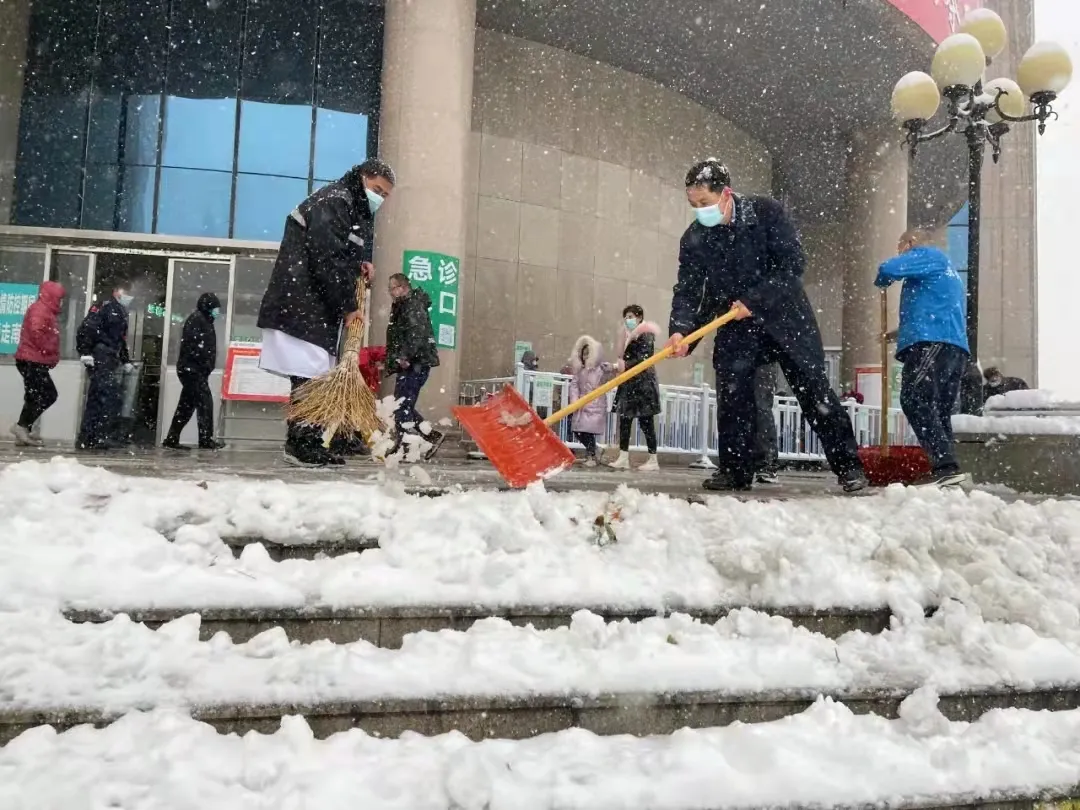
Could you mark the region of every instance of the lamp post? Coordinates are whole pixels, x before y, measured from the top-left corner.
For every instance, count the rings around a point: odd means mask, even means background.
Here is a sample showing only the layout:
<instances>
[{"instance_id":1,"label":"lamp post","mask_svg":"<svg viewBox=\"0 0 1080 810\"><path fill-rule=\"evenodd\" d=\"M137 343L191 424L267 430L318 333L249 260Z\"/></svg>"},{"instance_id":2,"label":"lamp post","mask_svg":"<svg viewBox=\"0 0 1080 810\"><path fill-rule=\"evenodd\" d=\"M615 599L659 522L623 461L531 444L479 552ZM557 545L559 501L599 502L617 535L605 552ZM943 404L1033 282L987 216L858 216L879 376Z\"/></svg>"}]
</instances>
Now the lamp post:
<instances>
[{"instance_id":1,"label":"lamp post","mask_svg":"<svg viewBox=\"0 0 1080 810\"><path fill-rule=\"evenodd\" d=\"M979 414L982 410L982 380L978 362L981 178L986 145L991 146L993 162L999 162L1002 139L1014 123L1037 122L1039 135L1045 131L1047 121L1057 116L1051 105L1071 80L1072 64L1067 52L1061 46L1046 42L1035 43L1026 53L1019 66L1016 82L1005 77L984 82L984 70L1004 48L1008 37L1002 18L989 9L980 8L966 14L959 31L941 42L933 58L930 75L913 71L900 79L892 93L892 111L905 129L904 145L914 161L919 145L954 133L964 137L968 147L968 247L966 307L970 360L962 391L961 412ZM947 104L947 121L939 128L928 132L927 123L940 107L943 95Z\"/></svg>"}]
</instances>

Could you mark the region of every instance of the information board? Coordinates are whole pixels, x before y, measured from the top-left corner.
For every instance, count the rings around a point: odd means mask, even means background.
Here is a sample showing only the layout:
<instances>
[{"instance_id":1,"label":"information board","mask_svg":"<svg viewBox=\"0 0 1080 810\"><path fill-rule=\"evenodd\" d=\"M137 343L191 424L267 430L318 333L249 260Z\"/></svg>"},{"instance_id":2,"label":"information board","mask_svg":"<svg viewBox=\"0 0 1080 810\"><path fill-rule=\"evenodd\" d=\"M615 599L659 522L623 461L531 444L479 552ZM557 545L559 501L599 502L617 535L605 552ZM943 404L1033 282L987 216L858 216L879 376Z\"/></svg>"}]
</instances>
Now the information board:
<instances>
[{"instance_id":1,"label":"information board","mask_svg":"<svg viewBox=\"0 0 1080 810\"><path fill-rule=\"evenodd\" d=\"M268 372L258 367L262 348L256 344L229 345L227 352L222 388L222 399L234 401L271 402L283 403L289 401L292 385L288 379Z\"/></svg>"}]
</instances>

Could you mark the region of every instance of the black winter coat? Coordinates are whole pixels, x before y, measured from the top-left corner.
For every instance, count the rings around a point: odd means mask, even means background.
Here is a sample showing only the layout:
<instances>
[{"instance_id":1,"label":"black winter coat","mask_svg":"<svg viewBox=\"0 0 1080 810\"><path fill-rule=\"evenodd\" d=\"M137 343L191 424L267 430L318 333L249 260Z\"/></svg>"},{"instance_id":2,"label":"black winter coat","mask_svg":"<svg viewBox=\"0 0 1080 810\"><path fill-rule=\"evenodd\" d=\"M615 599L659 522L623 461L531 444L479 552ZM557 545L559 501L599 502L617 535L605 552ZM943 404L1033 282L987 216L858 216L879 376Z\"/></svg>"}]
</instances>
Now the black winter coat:
<instances>
[{"instance_id":1,"label":"black winter coat","mask_svg":"<svg viewBox=\"0 0 1080 810\"><path fill-rule=\"evenodd\" d=\"M98 316L96 340L92 353L96 368L107 370L115 369L129 362L129 351L127 343L128 325L128 311L113 297L109 297L98 310Z\"/></svg>"},{"instance_id":2,"label":"black winter coat","mask_svg":"<svg viewBox=\"0 0 1080 810\"><path fill-rule=\"evenodd\" d=\"M397 361L403 359L409 361L409 367L434 367L439 365L439 358L429 311L431 304L430 298L422 288L415 287L406 295L393 301L387 328L386 346L387 372L393 374L402 369Z\"/></svg>"},{"instance_id":3,"label":"black winter coat","mask_svg":"<svg viewBox=\"0 0 1080 810\"><path fill-rule=\"evenodd\" d=\"M195 310L184 322L177 363L177 374L207 377L215 370L217 339L212 311L221 306L218 297L212 293L205 293L200 296Z\"/></svg>"},{"instance_id":4,"label":"black winter coat","mask_svg":"<svg viewBox=\"0 0 1080 810\"><path fill-rule=\"evenodd\" d=\"M732 224L708 228L696 222L689 226L681 240L678 276L674 287L669 332L687 335L727 311L735 301L742 301L753 314L754 318L726 325L717 332L714 347L713 366L719 368L741 351L745 351L750 333L762 331L778 345L797 355L805 353L808 363L822 353L820 333L813 310L802 286L805 259L796 230L779 202L769 198L735 196L735 213Z\"/></svg>"},{"instance_id":5,"label":"black winter coat","mask_svg":"<svg viewBox=\"0 0 1080 810\"><path fill-rule=\"evenodd\" d=\"M658 379L654 368L650 368L635 377L618 386L611 411L625 418L649 418L661 413ZM650 321L638 325L630 335L623 353L622 358L625 369L630 369L653 355L655 348L655 335L659 333L659 327Z\"/></svg>"},{"instance_id":6,"label":"black winter coat","mask_svg":"<svg viewBox=\"0 0 1080 810\"><path fill-rule=\"evenodd\" d=\"M374 218L370 210L359 173L351 170L342 178L316 191L291 212L287 219L277 259L261 304L257 325L260 329L274 329L322 348L335 356L342 319L357 309L356 288L362 262L370 260Z\"/></svg>"}]
</instances>

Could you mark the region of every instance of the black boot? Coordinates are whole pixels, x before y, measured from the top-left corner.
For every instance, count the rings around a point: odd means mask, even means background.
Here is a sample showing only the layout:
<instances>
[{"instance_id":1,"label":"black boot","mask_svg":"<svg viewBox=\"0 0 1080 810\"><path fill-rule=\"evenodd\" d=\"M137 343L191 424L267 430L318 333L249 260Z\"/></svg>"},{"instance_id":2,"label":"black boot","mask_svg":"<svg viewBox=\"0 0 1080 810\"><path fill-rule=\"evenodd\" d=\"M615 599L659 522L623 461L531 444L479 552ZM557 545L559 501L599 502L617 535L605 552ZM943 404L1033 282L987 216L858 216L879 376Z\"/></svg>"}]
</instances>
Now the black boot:
<instances>
[{"instance_id":1,"label":"black boot","mask_svg":"<svg viewBox=\"0 0 1080 810\"><path fill-rule=\"evenodd\" d=\"M709 478L702 483L703 488L709 491L722 492L745 492L752 491L752 479L748 480L740 480L727 470L719 469Z\"/></svg>"},{"instance_id":2,"label":"black boot","mask_svg":"<svg viewBox=\"0 0 1080 810\"><path fill-rule=\"evenodd\" d=\"M860 469L856 469L844 473L838 476L838 481L842 487L845 493L852 494L859 492L866 488L869 484L864 472Z\"/></svg>"}]
</instances>

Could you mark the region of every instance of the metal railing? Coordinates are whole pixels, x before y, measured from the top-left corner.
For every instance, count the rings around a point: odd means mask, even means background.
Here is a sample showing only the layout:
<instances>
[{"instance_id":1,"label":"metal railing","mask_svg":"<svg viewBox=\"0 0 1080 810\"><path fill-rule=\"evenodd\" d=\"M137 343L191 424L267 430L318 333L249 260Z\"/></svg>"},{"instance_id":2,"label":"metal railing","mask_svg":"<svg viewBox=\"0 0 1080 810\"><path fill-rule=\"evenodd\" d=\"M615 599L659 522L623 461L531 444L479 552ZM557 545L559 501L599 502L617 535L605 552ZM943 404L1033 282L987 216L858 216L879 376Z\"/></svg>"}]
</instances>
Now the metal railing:
<instances>
[{"instance_id":1,"label":"metal railing","mask_svg":"<svg viewBox=\"0 0 1080 810\"><path fill-rule=\"evenodd\" d=\"M717 454L718 443L716 391L705 382L698 386L660 385L661 412L656 421L659 453L695 456L694 466L713 466L707 456ZM465 381L460 384L459 405L473 405L500 391L505 384L512 384L543 418L569 404L570 376L556 373L527 371L519 364L515 376ZM786 461L820 462L825 460L823 449L794 397L775 396L773 414L777 429L779 459ZM844 403L860 446L874 445L879 441L880 407L858 404L850 400ZM900 409L888 409L890 443L912 445L917 442ZM613 392L607 395L608 417L604 432L597 440L602 445L617 444L617 415L610 413ZM553 426L554 432L570 447L581 448L571 430L571 416ZM646 449L636 421L631 438L631 450Z\"/></svg>"}]
</instances>

